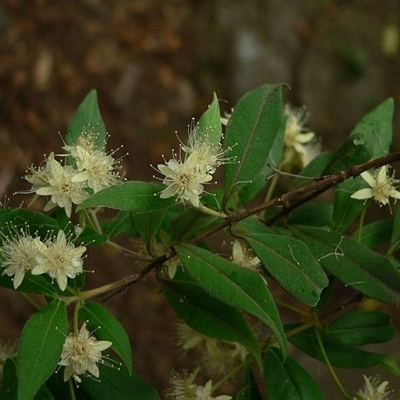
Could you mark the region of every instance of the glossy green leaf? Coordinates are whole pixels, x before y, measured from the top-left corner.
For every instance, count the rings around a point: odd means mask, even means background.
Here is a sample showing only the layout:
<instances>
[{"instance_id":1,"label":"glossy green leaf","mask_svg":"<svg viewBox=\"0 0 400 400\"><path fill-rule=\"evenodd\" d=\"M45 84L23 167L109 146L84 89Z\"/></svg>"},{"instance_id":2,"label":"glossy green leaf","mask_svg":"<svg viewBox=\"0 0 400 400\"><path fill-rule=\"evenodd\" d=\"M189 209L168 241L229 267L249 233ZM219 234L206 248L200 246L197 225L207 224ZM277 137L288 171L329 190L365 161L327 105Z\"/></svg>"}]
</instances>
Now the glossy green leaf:
<instances>
[{"instance_id":1,"label":"glossy green leaf","mask_svg":"<svg viewBox=\"0 0 400 400\"><path fill-rule=\"evenodd\" d=\"M264 366L266 387L269 400L323 400L324 396L320 388L306 370L291 357L289 356L283 361L281 353L277 348L269 348L266 354Z\"/></svg>"},{"instance_id":2,"label":"glossy green leaf","mask_svg":"<svg viewBox=\"0 0 400 400\"><path fill-rule=\"evenodd\" d=\"M391 233L393 226L393 217L389 217L391 218L382 219L363 226L361 232L360 243L368 247L373 248L388 242L391 237ZM358 240L358 229L352 236L353 239Z\"/></svg>"},{"instance_id":3,"label":"glossy green leaf","mask_svg":"<svg viewBox=\"0 0 400 400\"><path fill-rule=\"evenodd\" d=\"M397 303L400 299L400 275L396 269L387 258L373 251L352 239L337 232L311 227L293 227L290 229L295 236L307 244L316 259L331 273L347 285L376 300L389 303Z\"/></svg>"},{"instance_id":4,"label":"glossy green leaf","mask_svg":"<svg viewBox=\"0 0 400 400\"><path fill-rule=\"evenodd\" d=\"M236 342L244 346L260 364L261 360L260 348L254 335L243 315L236 309L212 296L197 284L184 276L179 279L169 281L160 280L159 282L167 300L178 316L189 326L195 330L207 336L222 340Z\"/></svg>"},{"instance_id":5,"label":"glossy green leaf","mask_svg":"<svg viewBox=\"0 0 400 400\"><path fill-rule=\"evenodd\" d=\"M196 125L195 129L191 133L192 137L189 138L189 141L193 141L198 140L201 136L206 136L209 142L216 144L220 142L222 131L222 127L220 119L220 111L218 99L214 92L213 102L209 105L207 109L203 114Z\"/></svg>"},{"instance_id":6,"label":"glossy green leaf","mask_svg":"<svg viewBox=\"0 0 400 400\"><path fill-rule=\"evenodd\" d=\"M392 129L391 127L393 115L393 99L388 99L362 118L360 122L355 126L345 144L336 153L324 173L327 174L346 169L353 165L356 165L384 155L388 153L392 138ZM365 186L365 182L359 177L355 179L350 179L336 186L336 192L334 204L334 212L333 217L335 230L342 232L346 229L362 210L364 202L350 197L354 192Z\"/></svg>"},{"instance_id":7,"label":"glossy green leaf","mask_svg":"<svg viewBox=\"0 0 400 400\"><path fill-rule=\"evenodd\" d=\"M123 326L108 310L98 303L91 302L87 302L79 309L80 317L87 322L88 329L96 332L95 335L97 339L111 341L112 343L112 348L121 358L124 362L130 374L132 373L132 353L129 338Z\"/></svg>"},{"instance_id":8,"label":"glossy green leaf","mask_svg":"<svg viewBox=\"0 0 400 400\"><path fill-rule=\"evenodd\" d=\"M31 400L40 388L56 369L67 333L67 317L66 306L64 302L59 300L54 300L48 305L33 316L26 324L22 332L21 340L17 356L18 372L18 400Z\"/></svg>"},{"instance_id":9,"label":"glossy green leaf","mask_svg":"<svg viewBox=\"0 0 400 400\"><path fill-rule=\"evenodd\" d=\"M356 347L346 345L327 335L320 331L321 340L330 363L334 366L345 368L364 368L376 365L382 362L386 356L385 354L375 353L360 349ZM297 334L288 337L289 342L310 356L317 359L322 362L325 362L324 357L316 337L314 328L310 328Z\"/></svg>"},{"instance_id":10,"label":"glossy green leaf","mask_svg":"<svg viewBox=\"0 0 400 400\"><path fill-rule=\"evenodd\" d=\"M248 365L246 365L244 373L244 377L242 385L240 390L234 400L262 400L262 396L260 394L255 377Z\"/></svg>"},{"instance_id":11,"label":"glossy green leaf","mask_svg":"<svg viewBox=\"0 0 400 400\"><path fill-rule=\"evenodd\" d=\"M79 106L68 128L65 139L66 145L72 145L76 143L80 136L88 134L95 134L95 143L97 148L103 148L106 140L106 129L99 109L96 90L92 89Z\"/></svg>"},{"instance_id":12,"label":"glossy green leaf","mask_svg":"<svg viewBox=\"0 0 400 400\"><path fill-rule=\"evenodd\" d=\"M167 208L173 205L175 202L175 198L161 199L158 194L163 190L163 186L157 184L135 181L129 181L118 185L112 186L92 195L78 206L78 210L93 207L105 207L140 213L159 210Z\"/></svg>"},{"instance_id":13,"label":"glossy green leaf","mask_svg":"<svg viewBox=\"0 0 400 400\"><path fill-rule=\"evenodd\" d=\"M145 382L135 375L130 376L128 370L123 367L119 369L99 364L100 375L100 379L96 380L89 377L82 376L82 385L85 391L90 395L92 399L99 400L108 400L112 399L119 400L160 400L160 397L155 388Z\"/></svg>"},{"instance_id":14,"label":"glossy green leaf","mask_svg":"<svg viewBox=\"0 0 400 400\"><path fill-rule=\"evenodd\" d=\"M225 180L226 186L225 201L231 197L231 195L245 185L250 184L258 175L267 163L271 148L284 120L282 109L282 100L281 85L264 85L247 93L236 105L227 126L224 144L225 149L232 149L229 153L229 157L235 157L236 161L225 165Z\"/></svg>"},{"instance_id":15,"label":"glossy green leaf","mask_svg":"<svg viewBox=\"0 0 400 400\"><path fill-rule=\"evenodd\" d=\"M317 305L322 289L328 285L328 279L324 272L306 245L299 240L290 237L277 234L256 219L249 218L236 225L235 229L235 234L246 240L263 264L264 267L280 284L286 290L296 298L304 303L311 305Z\"/></svg>"},{"instance_id":16,"label":"glossy green leaf","mask_svg":"<svg viewBox=\"0 0 400 400\"><path fill-rule=\"evenodd\" d=\"M212 296L227 304L235 308L246 312L256 317L269 326L276 336L284 354L287 354L286 339L278 312L272 296L268 288L267 283L259 273L236 265L227 260L223 259L208 251L188 244L180 244L175 247L178 254L187 269L188 274L207 292Z\"/></svg>"},{"instance_id":17,"label":"glossy green leaf","mask_svg":"<svg viewBox=\"0 0 400 400\"><path fill-rule=\"evenodd\" d=\"M391 317L388 313L381 311L353 311L337 318L327 326L326 333L331 337L344 344L352 346L358 346L373 343L377 343L386 342L392 339L395 334L395 329L391 321Z\"/></svg>"}]
</instances>

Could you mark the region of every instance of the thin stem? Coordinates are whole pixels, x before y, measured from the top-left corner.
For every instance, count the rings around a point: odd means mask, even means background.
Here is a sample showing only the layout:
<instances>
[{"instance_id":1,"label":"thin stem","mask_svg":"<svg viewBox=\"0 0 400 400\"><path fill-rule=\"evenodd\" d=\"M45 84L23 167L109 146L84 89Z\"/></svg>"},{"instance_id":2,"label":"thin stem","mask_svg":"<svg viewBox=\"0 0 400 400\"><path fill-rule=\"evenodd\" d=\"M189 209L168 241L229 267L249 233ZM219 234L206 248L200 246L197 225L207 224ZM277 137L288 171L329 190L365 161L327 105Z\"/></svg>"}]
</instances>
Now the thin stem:
<instances>
[{"instance_id":1,"label":"thin stem","mask_svg":"<svg viewBox=\"0 0 400 400\"><path fill-rule=\"evenodd\" d=\"M309 313L294 306L288 303L278 299L275 299L275 302L279 305L283 307L296 313L297 314L302 315L309 318L311 317L310 313Z\"/></svg>"},{"instance_id":2,"label":"thin stem","mask_svg":"<svg viewBox=\"0 0 400 400\"><path fill-rule=\"evenodd\" d=\"M349 396L341 383L332 366L329 359L322 341L320 333L318 327L316 326L314 331L315 331L316 336L317 340L319 346L323 357L329 371L336 384L343 395L346 399L351 399L351 397Z\"/></svg>"},{"instance_id":3,"label":"thin stem","mask_svg":"<svg viewBox=\"0 0 400 400\"><path fill-rule=\"evenodd\" d=\"M73 381L70 377L69 382L69 387L71 398L71 400L76 400L75 388L74 387Z\"/></svg>"},{"instance_id":4,"label":"thin stem","mask_svg":"<svg viewBox=\"0 0 400 400\"><path fill-rule=\"evenodd\" d=\"M214 210L207 207L200 203L198 208L199 210L200 211L206 214L220 218L226 219L227 217L227 215L225 213Z\"/></svg>"},{"instance_id":5,"label":"thin stem","mask_svg":"<svg viewBox=\"0 0 400 400\"><path fill-rule=\"evenodd\" d=\"M364 207L360 215L358 231L357 232L357 242L361 242L363 226L365 218L366 212L368 206L368 202L367 202Z\"/></svg>"},{"instance_id":6,"label":"thin stem","mask_svg":"<svg viewBox=\"0 0 400 400\"><path fill-rule=\"evenodd\" d=\"M150 261L154 258L149 255L136 252L135 252L116 243L112 241L108 240L106 243L111 247L115 248L116 249L133 258L140 260Z\"/></svg>"},{"instance_id":7,"label":"thin stem","mask_svg":"<svg viewBox=\"0 0 400 400\"><path fill-rule=\"evenodd\" d=\"M102 229L98 220L96 213L96 211L90 208L89 211L91 219L92 222L94 226L96 231L101 234L102 234Z\"/></svg>"},{"instance_id":8,"label":"thin stem","mask_svg":"<svg viewBox=\"0 0 400 400\"><path fill-rule=\"evenodd\" d=\"M73 318L73 328L75 332L78 332L79 328L79 310L81 306L81 301L78 301L75 306Z\"/></svg>"},{"instance_id":9,"label":"thin stem","mask_svg":"<svg viewBox=\"0 0 400 400\"><path fill-rule=\"evenodd\" d=\"M29 295L27 293L21 292L21 294L29 304L33 306L36 310L40 310L42 307Z\"/></svg>"},{"instance_id":10,"label":"thin stem","mask_svg":"<svg viewBox=\"0 0 400 400\"><path fill-rule=\"evenodd\" d=\"M233 377L244 367L245 363L245 362L241 363L240 363L229 371L227 374L212 386L212 392L218 388L220 386L231 379Z\"/></svg>"},{"instance_id":11,"label":"thin stem","mask_svg":"<svg viewBox=\"0 0 400 400\"><path fill-rule=\"evenodd\" d=\"M272 197L274 191L276 187L279 177L279 175L277 174L275 175L274 175L269 186L264 202L268 202Z\"/></svg>"}]
</instances>

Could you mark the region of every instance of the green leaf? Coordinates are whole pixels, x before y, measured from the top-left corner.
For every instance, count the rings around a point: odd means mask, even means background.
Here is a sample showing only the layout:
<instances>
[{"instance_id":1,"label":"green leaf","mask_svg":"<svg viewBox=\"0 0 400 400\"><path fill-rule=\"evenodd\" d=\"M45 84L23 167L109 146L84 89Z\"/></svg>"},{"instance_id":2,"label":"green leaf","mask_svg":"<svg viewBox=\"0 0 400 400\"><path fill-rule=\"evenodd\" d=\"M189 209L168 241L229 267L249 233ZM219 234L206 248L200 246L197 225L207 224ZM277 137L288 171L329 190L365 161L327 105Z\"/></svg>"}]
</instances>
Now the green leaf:
<instances>
[{"instance_id":1,"label":"green leaf","mask_svg":"<svg viewBox=\"0 0 400 400\"><path fill-rule=\"evenodd\" d=\"M235 162L229 163L225 165L225 179L226 185L225 202L237 191L242 187L251 183L263 169L266 165L271 148L284 120L282 109L282 100L281 85L264 85L246 94L236 105L228 123L224 143L224 149L232 149L229 153L229 157L235 157Z\"/></svg>"},{"instance_id":2,"label":"green leaf","mask_svg":"<svg viewBox=\"0 0 400 400\"><path fill-rule=\"evenodd\" d=\"M167 208L173 205L175 202L175 198L162 199L157 195L163 190L163 186L157 184L134 181L129 181L115 186L109 187L99 192L94 194L84 201L78 206L78 210L93 207L105 207L140 213L159 210Z\"/></svg>"},{"instance_id":3,"label":"green leaf","mask_svg":"<svg viewBox=\"0 0 400 400\"><path fill-rule=\"evenodd\" d=\"M35 235L36 233L43 238L49 235L49 232L58 231L59 227L57 220L43 214L26 209L16 208L18 209L8 208L0 209L0 229L2 233L0 236L0 242L4 241L3 234L6 236L15 235L21 231L30 233L31 235Z\"/></svg>"},{"instance_id":4,"label":"green leaf","mask_svg":"<svg viewBox=\"0 0 400 400\"><path fill-rule=\"evenodd\" d=\"M387 154L389 150L392 138L392 128L393 110L394 106L393 99L388 99L362 118L352 131L348 139L345 143L335 154L331 162L325 170L325 174L336 172ZM364 181L360 177L353 180L348 180L338 185L337 184L334 205L334 213L333 218L336 231L342 232L346 229L362 210L364 202L350 197L353 193L365 185Z\"/></svg>"},{"instance_id":5,"label":"green leaf","mask_svg":"<svg viewBox=\"0 0 400 400\"><path fill-rule=\"evenodd\" d=\"M373 251L352 239L337 232L311 227L293 227L290 228L292 233L306 244L319 262L331 273L347 285L376 300L389 303L397 303L400 299L400 275L389 259Z\"/></svg>"},{"instance_id":6,"label":"green leaf","mask_svg":"<svg viewBox=\"0 0 400 400\"><path fill-rule=\"evenodd\" d=\"M79 240L85 244L87 246L93 246L100 245L104 244L107 240L108 239L104 235L99 233L94 229L90 226L85 226L84 230L81 232L79 236Z\"/></svg>"},{"instance_id":7,"label":"green leaf","mask_svg":"<svg viewBox=\"0 0 400 400\"><path fill-rule=\"evenodd\" d=\"M289 224L293 224L313 226L322 227L328 227L332 225L333 204L317 203L305 203L292 211L289 216L288 221Z\"/></svg>"},{"instance_id":8,"label":"green leaf","mask_svg":"<svg viewBox=\"0 0 400 400\"><path fill-rule=\"evenodd\" d=\"M246 312L256 317L269 326L276 336L284 354L287 354L286 339L278 312L272 296L268 288L267 283L259 273L236 265L227 260L223 259L208 251L188 244L181 244L174 247L178 254L187 269L188 274L207 292L212 296L235 308Z\"/></svg>"},{"instance_id":9,"label":"green leaf","mask_svg":"<svg viewBox=\"0 0 400 400\"><path fill-rule=\"evenodd\" d=\"M65 139L66 145L75 145L81 135L95 134L95 145L99 148L104 148L106 140L106 128L100 113L97 97L97 90L92 89L79 106L69 126Z\"/></svg>"},{"instance_id":10,"label":"green leaf","mask_svg":"<svg viewBox=\"0 0 400 400\"><path fill-rule=\"evenodd\" d=\"M184 210L180 211L177 217L173 219L172 224L169 228L171 231L172 236L175 241L182 241L187 240L194 237L199 233L207 228L211 228L215 223L220 223L220 219L217 218L199 211L195 208L189 208Z\"/></svg>"},{"instance_id":11,"label":"green leaf","mask_svg":"<svg viewBox=\"0 0 400 400\"><path fill-rule=\"evenodd\" d=\"M0 387L0 400L15 400L17 397L17 367L16 362L14 358L8 358L5 362L3 368L2 381Z\"/></svg>"},{"instance_id":12,"label":"green leaf","mask_svg":"<svg viewBox=\"0 0 400 400\"><path fill-rule=\"evenodd\" d=\"M165 213L166 210L159 210L155 211L151 211L144 213L137 213L132 215L132 219L133 225L146 245L148 246L153 237L157 234L162 224Z\"/></svg>"},{"instance_id":13,"label":"green leaf","mask_svg":"<svg viewBox=\"0 0 400 400\"><path fill-rule=\"evenodd\" d=\"M194 131L190 134L195 136L188 141L194 140L198 140L201 136L207 136L209 142L217 145L220 141L222 132L222 128L220 118L220 111L218 99L214 92L213 101L209 106L207 110L203 114L199 120Z\"/></svg>"},{"instance_id":14,"label":"green leaf","mask_svg":"<svg viewBox=\"0 0 400 400\"><path fill-rule=\"evenodd\" d=\"M184 275L179 280L175 279L170 281L166 280L160 280L159 282L167 300L178 316L189 326L193 329L207 336L222 340L236 342L244 346L260 364L261 360L260 348L255 337L246 320L239 311L209 294L195 282L190 280Z\"/></svg>"},{"instance_id":15,"label":"green leaf","mask_svg":"<svg viewBox=\"0 0 400 400\"><path fill-rule=\"evenodd\" d=\"M394 251L400 247L400 207L398 207L396 211L396 214L394 219L392 233L390 243L390 252L392 255Z\"/></svg>"},{"instance_id":16,"label":"green leaf","mask_svg":"<svg viewBox=\"0 0 400 400\"><path fill-rule=\"evenodd\" d=\"M82 376L82 385L86 392L90 395L92 399L99 400L108 400L112 399L119 400L161 400L155 388L145 382L135 375L130 376L128 371L124 368L117 369L99 364L100 376L100 380L95 380L89 377Z\"/></svg>"},{"instance_id":17,"label":"green leaf","mask_svg":"<svg viewBox=\"0 0 400 400\"><path fill-rule=\"evenodd\" d=\"M368 247L373 248L388 242L391 237L391 232L394 224L392 216L390 218L379 220L363 226L360 239L360 243ZM358 231L355 231L351 237L356 240L358 239Z\"/></svg>"},{"instance_id":18,"label":"green leaf","mask_svg":"<svg viewBox=\"0 0 400 400\"><path fill-rule=\"evenodd\" d=\"M86 321L89 329L96 332L96 337L100 340L112 341L112 348L121 358L124 362L130 374L132 374L132 353L129 338L123 326L108 310L98 303L88 302L79 310L81 318Z\"/></svg>"},{"instance_id":19,"label":"green leaf","mask_svg":"<svg viewBox=\"0 0 400 400\"><path fill-rule=\"evenodd\" d=\"M26 324L22 332L21 340L17 356L18 372L18 400L32 400L39 389L52 374L56 369L67 333L67 317L66 306L64 302L59 300L54 300L44 308L35 314Z\"/></svg>"},{"instance_id":20,"label":"green leaf","mask_svg":"<svg viewBox=\"0 0 400 400\"><path fill-rule=\"evenodd\" d=\"M257 386L257 382L249 366L247 364L244 373L244 379L242 385L242 387L235 398L235 400L262 400L262 396L261 396Z\"/></svg>"},{"instance_id":21,"label":"green leaf","mask_svg":"<svg viewBox=\"0 0 400 400\"><path fill-rule=\"evenodd\" d=\"M269 400L323 400L324 396L320 388L306 370L291 357L289 355L283 362L281 352L275 348L269 348L266 354L265 361L265 378L267 391Z\"/></svg>"},{"instance_id":22,"label":"green leaf","mask_svg":"<svg viewBox=\"0 0 400 400\"><path fill-rule=\"evenodd\" d=\"M331 174L348 169L352 166L364 163L370 160L373 155L372 143L369 141L366 133L360 133L357 127L350 135L340 148L336 151L325 169L323 175Z\"/></svg>"},{"instance_id":23,"label":"green leaf","mask_svg":"<svg viewBox=\"0 0 400 400\"><path fill-rule=\"evenodd\" d=\"M378 364L382 362L386 356L385 354L374 353L346 345L326 335L322 332L320 332L321 339L326 353L331 365L343 368L367 368ZM314 328L310 328L295 335L289 336L288 339L292 344L303 351L310 356L317 359L322 362L325 362L324 357L315 334ZM287 329L295 328L294 324L293 326L287 326Z\"/></svg>"},{"instance_id":24,"label":"green leaf","mask_svg":"<svg viewBox=\"0 0 400 400\"><path fill-rule=\"evenodd\" d=\"M55 296L58 292L56 286L52 284L50 280L43 276L37 275L35 276L27 272L21 284L17 290L18 292L31 293L38 293L51 298ZM12 278L6 275L2 275L0 278L0 286L14 290Z\"/></svg>"},{"instance_id":25,"label":"green leaf","mask_svg":"<svg viewBox=\"0 0 400 400\"><path fill-rule=\"evenodd\" d=\"M377 343L386 342L393 338L395 334L395 329L391 321L391 317L388 313L381 311L354 311L339 317L327 326L326 333L331 337L344 344L352 346L358 346L373 343Z\"/></svg>"},{"instance_id":26,"label":"green leaf","mask_svg":"<svg viewBox=\"0 0 400 400\"><path fill-rule=\"evenodd\" d=\"M263 264L264 267L282 286L286 290L296 298L304 303L311 305L317 305L322 289L328 285L328 279L319 264L315 259L312 253L304 243L294 238L277 234L256 219L249 218L236 225L235 229L235 234L246 240L254 251Z\"/></svg>"},{"instance_id":27,"label":"green leaf","mask_svg":"<svg viewBox=\"0 0 400 400\"><path fill-rule=\"evenodd\" d=\"M122 233L126 233L131 236L135 236L137 234L135 231L135 235L132 235L132 231L134 231L132 224L131 217L131 213L128 211L120 211L113 220L103 221L101 224L102 230L109 240L113 239L116 236Z\"/></svg>"},{"instance_id":28,"label":"green leaf","mask_svg":"<svg viewBox=\"0 0 400 400\"><path fill-rule=\"evenodd\" d=\"M400 366L399 366L397 361L394 357L389 355L390 356L385 357L385 359L380 363L379 367L389 372L398 377L400 377Z\"/></svg>"}]
</instances>

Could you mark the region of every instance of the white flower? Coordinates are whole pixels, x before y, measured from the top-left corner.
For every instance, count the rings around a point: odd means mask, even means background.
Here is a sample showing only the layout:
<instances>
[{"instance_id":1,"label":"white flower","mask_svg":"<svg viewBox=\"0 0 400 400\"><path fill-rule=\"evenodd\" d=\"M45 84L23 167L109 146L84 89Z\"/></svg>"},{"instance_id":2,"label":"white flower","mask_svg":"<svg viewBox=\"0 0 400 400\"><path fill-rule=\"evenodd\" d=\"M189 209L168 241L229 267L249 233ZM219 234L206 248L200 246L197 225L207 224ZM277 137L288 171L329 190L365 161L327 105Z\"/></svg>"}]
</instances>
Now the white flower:
<instances>
[{"instance_id":1,"label":"white flower","mask_svg":"<svg viewBox=\"0 0 400 400\"><path fill-rule=\"evenodd\" d=\"M208 172L199 170L196 160L189 155L184 162L175 158L170 159L166 164L158 164L158 169L165 177L162 182L168 187L162 191L160 195L161 198L168 198L173 196L177 196L181 200L190 202L195 207L199 207L200 203L200 196L204 190L203 184L211 181L212 177Z\"/></svg>"},{"instance_id":2,"label":"white flower","mask_svg":"<svg viewBox=\"0 0 400 400\"><path fill-rule=\"evenodd\" d=\"M73 179L77 172L72 166L66 165L62 166L58 161L54 159L54 155L52 152L46 161L46 166L38 169L30 168L31 174L25 176L25 179L32 184L31 192L36 192L37 195L52 196L43 211L48 211L57 206L64 208L68 217L71 217L72 204L79 204L89 196L83 183L74 181Z\"/></svg>"},{"instance_id":3,"label":"white flower","mask_svg":"<svg viewBox=\"0 0 400 400\"><path fill-rule=\"evenodd\" d=\"M391 197L395 199L395 201L400 198L400 192L396 190L395 186L399 181L394 179L392 174L392 177L388 176L388 166L384 166L371 173L367 171L362 173L361 176L368 184L370 188L361 189L352 194L351 198L362 200L372 198L378 203L380 204L380 206L389 204L389 198Z\"/></svg>"},{"instance_id":4,"label":"white flower","mask_svg":"<svg viewBox=\"0 0 400 400\"><path fill-rule=\"evenodd\" d=\"M246 245L243 241L237 240L233 241L232 254L232 258L234 263L241 266L249 269L256 270L257 266L260 262L259 258L254 255L251 250Z\"/></svg>"},{"instance_id":5,"label":"white flower","mask_svg":"<svg viewBox=\"0 0 400 400\"><path fill-rule=\"evenodd\" d=\"M89 188L93 189L94 193L98 192L107 187L118 184L122 178L119 174L119 166L120 160L115 160L112 156L114 152L107 153L101 148L97 148L95 145L95 135L87 134L80 137L75 145L67 145L62 148L68 152L67 156L69 155L75 159L78 173L73 176L72 181L75 182L86 182Z\"/></svg>"},{"instance_id":6,"label":"white flower","mask_svg":"<svg viewBox=\"0 0 400 400\"><path fill-rule=\"evenodd\" d=\"M354 400L389 400L391 396L388 390L388 383L389 382L385 381L381 383L379 377L373 377L373 378L363 375L365 383L364 388L358 391L353 399Z\"/></svg>"},{"instance_id":7,"label":"white flower","mask_svg":"<svg viewBox=\"0 0 400 400\"><path fill-rule=\"evenodd\" d=\"M194 381L199 370L197 370L193 373L189 374L185 371L181 374L179 374L174 371L172 373L170 381L171 387L167 390L166 395L167 398L173 400L231 400L233 397L226 395L221 395L216 397L212 397L212 382L210 379L205 386L199 386L194 383Z\"/></svg>"},{"instance_id":8,"label":"white flower","mask_svg":"<svg viewBox=\"0 0 400 400\"><path fill-rule=\"evenodd\" d=\"M64 374L64 382L73 377L77 383L81 382L79 375L86 375L90 374L96 378L99 378L99 371L97 363L102 362L102 352L111 346L113 342L107 341L98 341L86 328L86 323L83 323L79 332L70 333L67 337L63 346L61 357L58 365L65 367Z\"/></svg>"},{"instance_id":9,"label":"white flower","mask_svg":"<svg viewBox=\"0 0 400 400\"><path fill-rule=\"evenodd\" d=\"M82 256L86 250L86 246L81 246L75 247L67 238L64 231L60 230L57 235L58 236L46 240L45 245L36 256L36 264L32 270L32 275L39 275L45 273L47 273L51 278L56 280L60 290L65 291L68 282L67 278L75 278L77 274L82 272L83 261Z\"/></svg>"},{"instance_id":10,"label":"white flower","mask_svg":"<svg viewBox=\"0 0 400 400\"><path fill-rule=\"evenodd\" d=\"M34 238L26 232L22 231L20 234L8 237L3 234L3 243L0 249L2 257L1 265L5 268L2 274L3 275L13 276L13 285L16 290L20 286L25 276L25 274L33 269L37 263L36 258L37 254L46 246L36 237Z\"/></svg>"},{"instance_id":11,"label":"white flower","mask_svg":"<svg viewBox=\"0 0 400 400\"><path fill-rule=\"evenodd\" d=\"M319 152L319 146L318 142L313 143L315 140L315 133L307 131L304 125L306 117L303 109L293 110L287 104L283 113L287 116L284 137L284 141L285 147L282 164L291 164L296 162L296 158L300 159L300 163L302 168L306 166Z\"/></svg>"}]
</instances>

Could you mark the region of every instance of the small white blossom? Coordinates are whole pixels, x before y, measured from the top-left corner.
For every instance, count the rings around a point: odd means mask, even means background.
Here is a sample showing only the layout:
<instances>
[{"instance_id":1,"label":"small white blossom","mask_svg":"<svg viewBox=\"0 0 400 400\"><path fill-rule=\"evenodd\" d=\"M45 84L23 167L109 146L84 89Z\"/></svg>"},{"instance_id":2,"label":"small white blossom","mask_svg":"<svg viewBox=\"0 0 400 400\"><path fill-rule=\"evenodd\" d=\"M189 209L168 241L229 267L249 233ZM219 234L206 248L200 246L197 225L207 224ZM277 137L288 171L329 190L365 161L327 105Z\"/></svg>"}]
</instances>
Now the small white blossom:
<instances>
[{"instance_id":1,"label":"small white blossom","mask_svg":"<svg viewBox=\"0 0 400 400\"><path fill-rule=\"evenodd\" d=\"M63 346L61 357L58 365L65 367L64 374L64 382L73 377L76 382L81 382L79 375L87 375L89 374L97 378L99 377L99 370L97 364L102 361L103 357L101 353L112 345L112 342L108 341L98 341L86 328L86 322L81 327L80 331L74 333L70 333L67 337Z\"/></svg>"},{"instance_id":2,"label":"small white blossom","mask_svg":"<svg viewBox=\"0 0 400 400\"><path fill-rule=\"evenodd\" d=\"M181 374L179 374L174 371L172 372L170 382L171 387L166 391L166 397L171 400L231 400L233 397L226 395L221 395L214 397L212 395L212 382L210 379L205 386L200 386L194 383L198 370L194 371L196 372L190 374L185 371Z\"/></svg>"},{"instance_id":3,"label":"small white blossom","mask_svg":"<svg viewBox=\"0 0 400 400\"><path fill-rule=\"evenodd\" d=\"M21 233L16 233L15 235L11 235L10 237L3 235L3 242L0 251L2 259L1 264L5 268L1 275L13 276L13 285L16 290L20 286L26 274L34 268L37 263L36 258L40 251L42 251L45 246L40 240L39 238L30 236L27 232L21 231Z\"/></svg>"},{"instance_id":4,"label":"small white blossom","mask_svg":"<svg viewBox=\"0 0 400 400\"><path fill-rule=\"evenodd\" d=\"M295 164L297 159L299 159L302 168L306 166L320 151L319 145L315 138L315 133L308 131L305 127L305 123L306 117L303 109L293 110L290 106L286 105L283 113L287 116L284 137L284 141L285 147L282 164Z\"/></svg>"},{"instance_id":5,"label":"small white blossom","mask_svg":"<svg viewBox=\"0 0 400 400\"><path fill-rule=\"evenodd\" d=\"M249 269L256 270L257 265L260 263L260 259L253 254L251 249L249 249L244 242L236 239L233 243L232 252L232 259L234 263L241 266Z\"/></svg>"},{"instance_id":6,"label":"small white blossom","mask_svg":"<svg viewBox=\"0 0 400 400\"><path fill-rule=\"evenodd\" d=\"M54 159L54 155L52 152L46 161L46 166L36 169L30 168L31 173L25 176L25 179L33 185L29 192L36 192L37 195L48 196L52 196L43 211L48 211L57 206L64 208L68 217L71 217L72 204L79 204L88 197L88 193L85 189L85 185L81 182L74 181L74 177L77 172L71 165L61 165L58 161Z\"/></svg>"},{"instance_id":7,"label":"small white blossom","mask_svg":"<svg viewBox=\"0 0 400 400\"><path fill-rule=\"evenodd\" d=\"M394 173L391 177L388 174L388 166L384 166L371 173L366 171L361 174L361 176L367 184L371 187L367 188L361 189L352 194L351 197L352 198L360 200L366 200L372 197L380 206L389 204L390 197L395 199L395 201L400 198L400 192L396 190L395 186L400 182L393 178Z\"/></svg>"},{"instance_id":8,"label":"small white blossom","mask_svg":"<svg viewBox=\"0 0 400 400\"><path fill-rule=\"evenodd\" d=\"M158 169L165 177L162 182L168 187L162 191L160 195L161 198L167 198L177 196L181 200L190 202L195 207L199 207L200 203L200 197L204 190L203 184L210 182L212 179L212 175L203 170L204 171L199 170L195 157L189 155L184 161L178 160L175 158L170 159L166 164L158 164Z\"/></svg>"},{"instance_id":9,"label":"small white blossom","mask_svg":"<svg viewBox=\"0 0 400 400\"><path fill-rule=\"evenodd\" d=\"M358 391L353 398L353 400L389 400L391 397L390 393L388 390L388 381L381 382L378 377L368 377L363 375L365 383L364 388Z\"/></svg>"},{"instance_id":10,"label":"small white blossom","mask_svg":"<svg viewBox=\"0 0 400 400\"><path fill-rule=\"evenodd\" d=\"M67 238L64 231L60 230L56 236L46 240L45 245L35 257L36 264L32 269L32 275L39 275L45 273L47 273L51 278L56 280L60 290L65 291L68 282L67 278L75 278L77 274L82 272L83 261L82 256L86 250L86 246L81 246L75 247Z\"/></svg>"},{"instance_id":11,"label":"small white blossom","mask_svg":"<svg viewBox=\"0 0 400 400\"><path fill-rule=\"evenodd\" d=\"M96 147L94 135L87 134L80 137L75 145L67 145L62 148L67 151L67 154L75 159L77 169L77 173L73 176L72 181L75 182L86 182L88 187L92 189L94 193L96 193L107 187L118 184L122 178L119 174L119 161L113 158L113 152L107 153L101 148Z\"/></svg>"}]
</instances>

